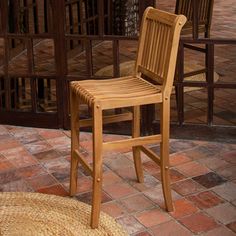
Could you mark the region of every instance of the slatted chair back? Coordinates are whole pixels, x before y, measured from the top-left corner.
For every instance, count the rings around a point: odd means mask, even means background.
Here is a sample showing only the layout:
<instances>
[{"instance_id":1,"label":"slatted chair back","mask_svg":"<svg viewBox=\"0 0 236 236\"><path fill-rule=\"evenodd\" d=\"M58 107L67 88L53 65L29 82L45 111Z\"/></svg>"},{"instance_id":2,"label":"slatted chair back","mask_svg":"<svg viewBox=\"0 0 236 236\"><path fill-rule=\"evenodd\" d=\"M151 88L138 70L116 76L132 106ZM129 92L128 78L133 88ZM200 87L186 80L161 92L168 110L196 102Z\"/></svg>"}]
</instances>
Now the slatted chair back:
<instances>
[{"instance_id":1,"label":"slatted chair back","mask_svg":"<svg viewBox=\"0 0 236 236\"><path fill-rule=\"evenodd\" d=\"M162 96L170 96L173 83L177 53L180 31L183 25L186 21L186 18L182 15L166 14L166 12L151 8L147 8L144 14L140 32L139 43L136 63L135 66L135 72L136 76L147 77L155 82L160 85L164 95Z\"/></svg>"},{"instance_id":2,"label":"slatted chair back","mask_svg":"<svg viewBox=\"0 0 236 236\"><path fill-rule=\"evenodd\" d=\"M201 33L205 33L205 37L210 37L210 31L211 23L213 8L214 0L197 0L198 2L198 19L199 27L198 32ZM182 31L182 35L185 34L191 34L192 32L193 18L193 0L177 0L176 4L175 13L178 14L182 14L186 16L187 17L187 21Z\"/></svg>"}]
</instances>

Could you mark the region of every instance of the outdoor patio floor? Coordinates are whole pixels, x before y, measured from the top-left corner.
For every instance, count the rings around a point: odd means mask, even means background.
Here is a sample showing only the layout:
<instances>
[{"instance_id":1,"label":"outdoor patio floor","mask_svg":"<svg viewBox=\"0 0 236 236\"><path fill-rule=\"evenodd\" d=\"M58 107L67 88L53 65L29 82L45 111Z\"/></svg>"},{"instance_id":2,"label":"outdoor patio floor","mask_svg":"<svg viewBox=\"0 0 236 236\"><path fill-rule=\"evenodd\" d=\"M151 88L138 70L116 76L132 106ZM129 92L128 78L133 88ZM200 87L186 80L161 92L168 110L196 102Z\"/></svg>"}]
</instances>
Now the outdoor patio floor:
<instances>
[{"instance_id":1,"label":"outdoor patio floor","mask_svg":"<svg viewBox=\"0 0 236 236\"><path fill-rule=\"evenodd\" d=\"M227 236L236 235L236 144L230 143L172 139L170 143L171 183L175 211L168 214L163 207L163 198L160 179L160 169L151 161L143 155L143 164L145 176L145 183L137 183L133 167L132 154L129 150L122 150L116 153L112 152L104 154L104 176L102 210L115 218L127 231L131 235L156 235L160 236L165 235L183 236L192 235L217 236ZM15 191L38 192L68 197L70 161L70 131L42 129L0 125L0 192ZM78 191L76 196L78 200L89 203L91 199L91 179L83 170L79 168ZM87 158L91 162L91 133L81 133L81 145ZM104 140L114 140L122 137L114 135L104 135ZM158 147L153 147L153 150L158 151Z\"/></svg>"}]
</instances>

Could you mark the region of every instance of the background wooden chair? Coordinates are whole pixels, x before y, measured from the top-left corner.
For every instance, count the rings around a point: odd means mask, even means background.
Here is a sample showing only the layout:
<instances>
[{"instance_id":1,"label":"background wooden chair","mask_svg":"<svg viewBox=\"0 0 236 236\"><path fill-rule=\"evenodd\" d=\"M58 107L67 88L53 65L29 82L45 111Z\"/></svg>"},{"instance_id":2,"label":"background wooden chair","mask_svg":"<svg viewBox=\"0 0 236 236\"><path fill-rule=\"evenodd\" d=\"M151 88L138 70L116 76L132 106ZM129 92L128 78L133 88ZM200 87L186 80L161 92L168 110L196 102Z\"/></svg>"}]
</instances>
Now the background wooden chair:
<instances>
[{"instance_id":1,"label":"background wooden chair","mask_svg":"<svg viewBox=\"0 0 236 236\"><path fill-rule=\"evenodd\" d=\"M98 225L101 201L102 175L102 152L117 148L123 148L132 147L136 173L139 182L143 182L143 173L141 163L140 151L142 151L161 167L161 171L163 191L167 210L169 211L173 210L170 186L169 173L169 127L170 105L170 96L173 83L180 32L186 20L186 16L172 14L149 7L145 10L141 27L137 57L133 76L124 77L106 80L95 80L75 81L70 83L71 121L71 137L72 141L71 154L71 166L70 195L76 194L77 180L77 173L78 163L80 162L93 178L93 191L91 221L91 227L95 229ZM161 107L161 133L156 135L140 137L140 105L160 103ZM115 122L133 119L133 125L132 138L123 140L108 142L103 143L102 134L103 124ZM88 164L83 156L79 151L79 128L91 125L93 128L93 168ZM85 103L92 109L92 119L83 120L79 121L79 104ZM103 117L102 112L107 109L123 108L126 107L133 107L132 113L119 114L111 116ZM150 149L146 145L156 143L160 143L160 157ZM145 80L143 76L147 76L154 84Z\"/></svg>"},{"instance_id":2,"label":"background wooden chair","mask_svg":"<svg viewBox=\"0 0 236 236\"><path fill-rule=\"evenodd\" d=\"M197 17L198 29L198 33L203 33L204 37L210 37L210 29L211 25L213 8L214 0L197 0L196 3L196 7L198 7L197 14L198 12ZM181 32L181 35L188 35L192 34L193 38L194 36L194 31L193 27L194 21L194 14L193 10L194 2L193 0L177 0L176 3L175 10L175 14L182 14L186 16L187 20L187 21L183 28Z\"/></svg>"},{"instance_id":3,"label":"background wooden chair","mask_svg":"<svg viewBox=\"0 0 236 236\"><path fill-rule=\"evenodd\" d=\"M189 36L195 39L199 38L200 36L206 38L210 38L210 31L212 19L214 0L177 0L175 8L175 14L181 14L186 15L187 21L182 30L181 33L182 36ZM200 69L196 69L186 73L183 72L183 77L179 76L183 70L184 59L180 51L177 62L178 63L176 73L176 84L175 88L178 118L179 123L182 124L183 120L183 111L184 107L183 105L184 101L183 94L184 94L183 87L179 85L183 82L184 78L201 74L206 73L207 69L207 59L208 47L202 47L189 44L184 44L184 47L193 50L203 53L205 53L205 68ZM194 6L196 10L194 11Z\"/></svg>"}]
</instances>

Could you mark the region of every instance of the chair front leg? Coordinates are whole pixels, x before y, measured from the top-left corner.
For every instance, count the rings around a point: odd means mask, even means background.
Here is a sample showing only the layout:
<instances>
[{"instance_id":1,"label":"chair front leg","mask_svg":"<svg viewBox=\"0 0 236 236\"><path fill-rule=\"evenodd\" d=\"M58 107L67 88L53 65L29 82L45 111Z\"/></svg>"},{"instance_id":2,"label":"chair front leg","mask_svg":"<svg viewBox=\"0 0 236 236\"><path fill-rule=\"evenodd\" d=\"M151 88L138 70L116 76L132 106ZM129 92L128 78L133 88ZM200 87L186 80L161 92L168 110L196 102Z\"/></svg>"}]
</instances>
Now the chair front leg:
<instances>
[{"instance_id":1,"label":"chair front leg","mask_svg":"<svg viewBox=\"0 0 236 236\"><path fill-rule=\"evenodd\" d=\"M102 146L103 142L102 137L102 112L101 108L99 104L94 104L92 111L93 113L93 191L92 204L91 223L91 227L93 228L97 228L99 223L99 218L101 205L102 187Z\"/></svg>"},{"instance_id":2,"label":"chair front leg","mask_svg":"<svg viewBox=\"0 0 236 236\"><path fill-rule=\"evenodd\" d=\"M139 182L141 183L144 182L143 172L142 167L141 155L140 148L138 147L133 147L132 149L133 153L133 157L135 166L135 169L138 181ZM140 106L136 106L134 107L133 108L133 115L132 132L132 137L140 137Z\"/></svg>"},{"instance_id":3,"label":"chair front leg","mask_svg":"<svg viewBox=\"0 0 236 236\"><path fill-rule=\"evenodd\" d=\"M166 209L169 211L173 211L173 207L172 200L170 184L169 167L169 133L170 113L170 99L166 100L164 100L161 107L161 116L160 123L161 129L162 141L160 145L160 150L161 166L160 164L161 170L162 186L164 198L165 200Z\"/></svg>"},{"instance_id":4,"label":"chair front leg","mask_svg":"<svg viewBox=\"0 0 236 236\"><path fill-rule=\"evenodd\" d=\"M71 160L70 179L70 196L74 196L76 194L77 186L77 182L78 164L78 159L74 152L75 150L79 150L79 103L78 98L76 94L72 92L72 89L70 92L70 102L71 122Z\"/></svg>"}]
</instances>

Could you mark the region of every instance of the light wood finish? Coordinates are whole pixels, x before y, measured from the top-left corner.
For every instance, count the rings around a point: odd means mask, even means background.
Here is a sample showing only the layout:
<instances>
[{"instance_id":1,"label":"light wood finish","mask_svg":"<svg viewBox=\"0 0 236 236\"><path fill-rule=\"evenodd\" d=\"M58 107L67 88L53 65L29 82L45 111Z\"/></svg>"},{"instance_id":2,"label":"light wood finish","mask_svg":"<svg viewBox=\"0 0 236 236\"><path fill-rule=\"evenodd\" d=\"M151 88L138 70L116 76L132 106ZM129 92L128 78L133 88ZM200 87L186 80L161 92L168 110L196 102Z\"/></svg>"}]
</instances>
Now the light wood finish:
<instances>
[{"instance_id":1,"label":"light wood finish","mask_svg":"<svg viewBox=\"0 0 236 236\"><path fill-rule=\"evenodd\" d=\"M151 135L153 136L139 137L133 137L132 139L128 139L116 141L108 142L104 143L103 146L104 150L106 151L114 149L118 149L125 148L133 147L150 144L160 143L162 139L161 135Z\"/></svg>"},{"instance_id":2,"label":"light wood finish","mask_svg":"<svg viewBox=\"0 0 236 236\"><path fill-rule=\"evenodd\" d=\"M128 112L126 113L114 115L109 115L105 117L103 117L103 124L107 124L119 122L123 121L127 121L132 119L132 113L130 112ZM93 123L92 119L84 119L80 121L80 127L87 127L92 126L92 121Z\"/></svg>"},{"instance_id":3,"label":"light wood finish","mask_svg":"<svg viewBox=\"0 0 236 236\"><path fill-rule=\"evenodd\" d=\"M140 106L134 106L133 109L133 115L132 137L135 142L133 146L132 146L134 165L135 163L135 170L138 180L138 182L142 183L144 180L143 172L142 167L141 155L140 148L141 142L139 145L138 142L136 140L140 138ZM156 142L156 138L154 135L154 139ZM141 139L140 141L142 141ZM147 141L149 141L148 139Z\"/></svg>"},{"instance_id":4,"label":"light wood finish","mask_svg":"<svg viewBox=\"0 0 236 236\"><path fill-rule=\"evenodd\" d=\"M145 153L161 167L162 173L163 189L166 207L170 211L173 209L171 197L169 174L169 122L170 96L172 88L180 33L181 29L186 21L186 17L182 15L176 15L165 12L149 7L144 14L141 27L138 51L134 72L132 76L123 77L107 80L95 80L75 81L70 83L71 103L72 153L71 164L71 178L70 195L76 194L77 179L76 168L79 162L84 166L93 177L93 194L91 220L91 227L94 228L98 227L101 201L102 173L102 152L108 150L127 147L132 147L136 173L139 182L143 182L143 175L141 157L141 150ZM93 168L92 170L79 153L78 130L78 114L79 104L78 100L82 103L88 104L92 111L92 120L81 121L81 124L86 126L91 124L93 127ZM161 119L162 117L161 133L156 135L140 137L140 105L160 103L162 107ZM107 123L111 122L127 120L128 118L133 120L132 138L128 139L103 143L102 136L102 127L103 121ZM102 117L102 111L106 109L122 108L125 107L133 107L133 116L128 115L105 118ZM160 157L150 150L147 149L143 146L156 143L161 143L161 153ZM144 75L149 77L154 82L160 85L155 85L145 80Z\"/></svg>"}]
</instances>

